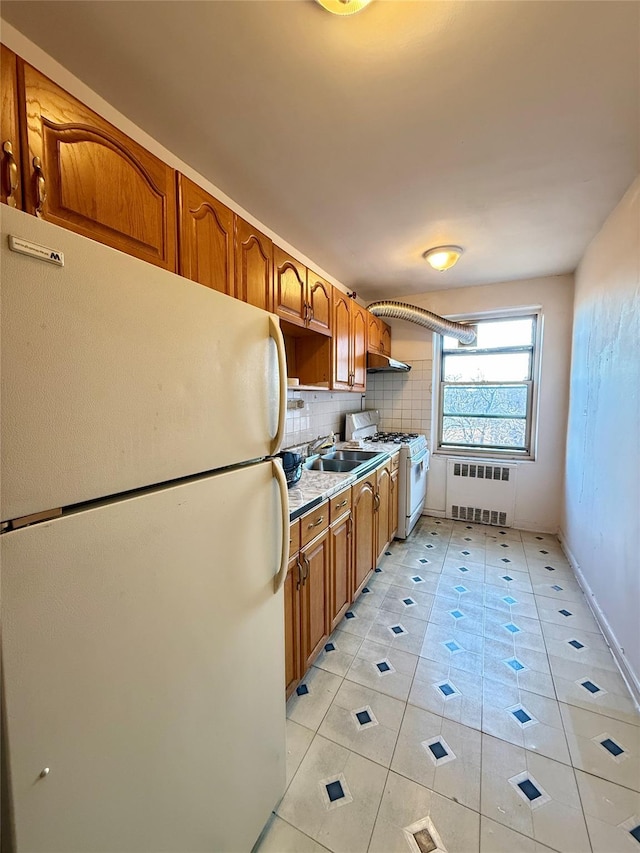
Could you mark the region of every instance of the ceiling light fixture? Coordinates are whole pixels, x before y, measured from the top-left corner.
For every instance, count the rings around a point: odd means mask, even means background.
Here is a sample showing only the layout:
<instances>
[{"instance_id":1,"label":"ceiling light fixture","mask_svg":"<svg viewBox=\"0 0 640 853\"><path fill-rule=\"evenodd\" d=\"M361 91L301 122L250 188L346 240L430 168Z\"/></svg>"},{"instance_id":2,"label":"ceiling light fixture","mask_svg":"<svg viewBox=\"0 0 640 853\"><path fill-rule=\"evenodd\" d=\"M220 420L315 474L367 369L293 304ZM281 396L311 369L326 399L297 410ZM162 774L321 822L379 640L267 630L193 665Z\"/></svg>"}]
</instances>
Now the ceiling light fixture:
<instances>
[{"instance_id":1,"label":"ceiling light fixture","mask_svg":"<svg viewBox=\"0 0 640 853\"><path fill-rule=\"evenodd\" d=\"M344 16L354 14L362 10L371 0L315 0L325 9L334 14Z\"/></svg>"},{"instance_id":2,"label":"ceiling light fixture","mask_svg":"<svg viewBox=\"0 0 640 853\"><path fill-rule=\"evenodd\" d=\"M424 252L423 256L431 266L434 269L438 271L446 271L455 265L463 252L461 247L453 245L446 245L432 248Z\"/></svg>"}]
</instances>

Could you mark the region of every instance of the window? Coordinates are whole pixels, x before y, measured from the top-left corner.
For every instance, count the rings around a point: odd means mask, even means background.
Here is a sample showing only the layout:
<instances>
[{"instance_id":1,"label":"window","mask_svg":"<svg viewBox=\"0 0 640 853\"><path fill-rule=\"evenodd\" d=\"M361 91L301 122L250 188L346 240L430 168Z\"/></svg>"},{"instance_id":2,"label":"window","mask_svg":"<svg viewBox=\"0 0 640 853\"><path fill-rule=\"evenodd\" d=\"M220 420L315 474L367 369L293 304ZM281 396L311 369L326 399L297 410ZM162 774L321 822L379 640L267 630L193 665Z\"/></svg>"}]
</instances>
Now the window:
<instances>
[{"instance_id":1,"label":"window","mask_svg":"<svg viewBox=\"0 0 640 853\"><path fill-rule=\"evenodd\" d=\"M534 315L468 321L476 327L477 337L472 345L464 344L451 337L441 336L439 449L476 453L485 451L528 457L532 456L533 382L535 372L538 317Z\"/></svg>"}]
</instances>

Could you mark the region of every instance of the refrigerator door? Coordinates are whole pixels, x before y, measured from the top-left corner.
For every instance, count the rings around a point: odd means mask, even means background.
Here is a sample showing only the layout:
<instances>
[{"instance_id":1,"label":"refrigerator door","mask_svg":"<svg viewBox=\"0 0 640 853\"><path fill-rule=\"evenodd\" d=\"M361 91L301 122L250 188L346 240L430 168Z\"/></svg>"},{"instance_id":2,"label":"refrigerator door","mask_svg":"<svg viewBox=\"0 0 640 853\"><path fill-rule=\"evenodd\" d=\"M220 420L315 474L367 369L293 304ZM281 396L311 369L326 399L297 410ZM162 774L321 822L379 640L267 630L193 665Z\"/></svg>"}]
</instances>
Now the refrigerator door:
<instances>
[{"instance_id":1,"label":"refrigerator door","mask_svg":"<svg viewBox=\"0 0 640 853\"><path fill-rule=\"evenodd\" d=\"M272 462L264 462L107 503L3 535L3 641L7 734L17 853L180 853L249 851L285 788L285 739L283 593L273 594L281 553L279 517L281 500Z\"/></svg>"},{"instance_id":2,"label":"refrigerator door","mask_svg":"<svg viewBox=\"0 0 640 853\"><path fill-rule=\"evenodd\" d=\"M3 206L1 255L2 277L2 449L3 494L2 521L260 458L276 452L282 436L286 406L286 368L283 339L275 316L26 214ZM64 267L9 250L8 234L64 255Z\"/></svg>"}]
</instances>

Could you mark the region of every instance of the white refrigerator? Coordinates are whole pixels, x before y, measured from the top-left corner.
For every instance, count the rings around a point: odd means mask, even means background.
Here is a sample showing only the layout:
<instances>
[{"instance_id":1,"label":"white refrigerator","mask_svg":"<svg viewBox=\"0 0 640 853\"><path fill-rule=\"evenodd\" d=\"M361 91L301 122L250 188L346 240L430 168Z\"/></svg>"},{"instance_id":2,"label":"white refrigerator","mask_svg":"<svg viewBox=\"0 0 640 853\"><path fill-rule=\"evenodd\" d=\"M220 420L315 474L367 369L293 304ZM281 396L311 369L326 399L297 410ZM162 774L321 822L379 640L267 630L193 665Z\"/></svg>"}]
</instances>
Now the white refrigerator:
<instances>
[{"instance_id":1,"label":"white refrigerator","mask_svg":"<svg viewBox=\"0 0 640 853\"><path fill-rule=\"evenodd\" d=\"M286 368L283 339L275 316L2 205L1 285L2 409L2 493L3 759L8 780L3 794L16 853L180 853L249 851L283 792L285 775L283 593L288 553L288 505L286 484L279 464L268 458L279 449L286 410Z\"/></svg>"}]
</instances>

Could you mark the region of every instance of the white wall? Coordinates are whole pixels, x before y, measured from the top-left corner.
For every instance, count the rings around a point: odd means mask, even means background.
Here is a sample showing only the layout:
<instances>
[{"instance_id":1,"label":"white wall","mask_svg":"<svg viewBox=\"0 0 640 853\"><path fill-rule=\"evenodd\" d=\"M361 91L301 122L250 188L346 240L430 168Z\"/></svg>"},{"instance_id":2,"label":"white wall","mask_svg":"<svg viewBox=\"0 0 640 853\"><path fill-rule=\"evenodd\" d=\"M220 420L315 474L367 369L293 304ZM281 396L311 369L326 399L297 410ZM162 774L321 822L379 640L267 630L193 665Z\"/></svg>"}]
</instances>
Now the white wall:
<instances>
[{"instance_id":1,"label":"white wall","mask_svg":"<svg viewBox=\"0 0 640 853\"><path fill-rule=\"evenodd\" d=\"M513 309L541 307L543 316L543 339L539 390L538 437L535 461L518 463L518 481L514 520L514 526L524 529L557 532L560 523L565 445L565 434L568 405L573 293L573 275L566 275L439 291L405 297L400 300L448 317ZM422 327L404 321L392 320L392 354L396 358L410 362L432 358L432 334ZM445 514L446 455L432 454L425 513ZM436 441L435 423L430 426L430 447L434 449Z\"/></svg>"},{"instance_id":2,"label":"white wall","mask_svg":"<svg viewBox=\"0 0 640 853\"><path fill-rule=\"evenodd\" d=\"M575 566L593 597L596 610L622 665L640 693L640 486L640 178L637 179L590 245L576 272L570 406L567 436L565 503L561 534Z\"/></svg>"}]
</instances>

